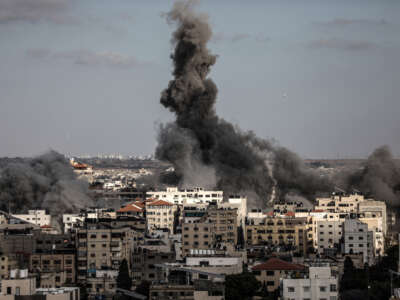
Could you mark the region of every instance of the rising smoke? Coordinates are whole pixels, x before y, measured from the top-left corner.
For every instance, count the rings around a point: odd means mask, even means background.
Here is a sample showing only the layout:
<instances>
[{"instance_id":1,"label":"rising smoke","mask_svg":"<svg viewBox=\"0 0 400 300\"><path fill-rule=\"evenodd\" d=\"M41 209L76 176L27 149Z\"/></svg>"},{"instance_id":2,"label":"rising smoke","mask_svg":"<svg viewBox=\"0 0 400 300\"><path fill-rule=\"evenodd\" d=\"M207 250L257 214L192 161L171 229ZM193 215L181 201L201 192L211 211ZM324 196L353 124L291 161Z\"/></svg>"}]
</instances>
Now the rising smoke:
<instances>
[{"instance_id":1,"label":"rising smoke","mask_svg":"<svg viewBox=\"0 0 400 300\"><path fill-rule=\"evenodd\" d=\"M182 186L204 186L208 188L218 187L228 193L246 193L253 202L253 206L263 207L270 198L275 187L279 189L279 195L283 198L286 193L294 191L308 196L318 190L326 190L329 185L305 168L298 156L283 148L274 146L271 142L258 138L251 132L244 132L237 127L217 116L215 106L218 91L216 85L208 76L211 67L216 61L216 57L206 47L212 35L207 16L203 14L196 14L193 9L194 1L180 1L175 3L172 10L166 14L167 21L178 26L172 37L172 43L175 48L171 56L174 67L173 74L174 78L162 93L160 103L176 115L176 121L160 127L156 152L156 158L170 162L174 165L177 179Z\"/></svg>"},{"instance_id":2,"label":"rising smoke","mask_svg":"<svg viewBox=\"0 0 400 300\"><path fill-rule=\"evenodd\" d=\"M355 188L368 196L370 196L378 200L385 201L392 206L400 206L400 165L399 161L395 160L388 146L383 146L376 149L368 158L362 168L354 172L349 173L345 175L342 181L347 189Z\"/></svg>"},{"instance_id":3,"label":"rising smoke","mask_svg":"<svg viewBox=\"0 0 400 300\"><path fill-rule=\"evenodd\" d=\"M12 162L4 166L0 170L0 209L4 211L9 211L13 213L25 213L30 209L38 208L45 209L53 216L60 218L63 213L70 213L78 211L93 204L91 198L87 196L88 187L86 183L77 179L71 167L64 156L54 151L50 151L40 156L33 158L21 159L16 162ZM60 221L56 219L53 221Z\"/></svg>"}]
</instances>

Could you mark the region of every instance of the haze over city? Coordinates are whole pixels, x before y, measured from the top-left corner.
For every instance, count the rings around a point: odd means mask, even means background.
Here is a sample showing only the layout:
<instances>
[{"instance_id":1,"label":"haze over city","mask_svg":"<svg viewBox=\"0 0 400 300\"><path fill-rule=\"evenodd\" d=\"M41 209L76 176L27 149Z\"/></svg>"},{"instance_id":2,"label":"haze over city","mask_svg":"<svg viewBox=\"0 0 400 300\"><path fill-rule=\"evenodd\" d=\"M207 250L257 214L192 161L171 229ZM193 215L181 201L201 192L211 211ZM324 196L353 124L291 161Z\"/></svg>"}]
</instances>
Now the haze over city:
<instances>
[{"instance_id":1,"label":"haze over city","mask_svg":"<svg viewBox=\"0 0 400 300\"><path fill-rule=\"evenodd\" d=\"M213 33L208 49L219 57L210 74L219 89L216 108L218 115L245 130L252 130L261 138L274 139L280 144L307 158L367 157L378 146L388 144L395 155L400 155L399 120L400 64L399 55L400 3L396 1L285 1L199 1L198 10L208 14ZM172 76L170 35L174 28L167 25L162 14L168 11L174 1L96 1L38 0L26 6L27 1L6 1L0 1L0 37L3 42L0 46L0 86L2 93L0 99L0 156L33 156L52 148L64 154L95 154L99 153L152 154L157 144L156 139L159 124L173 119L173 115L159 104L160 94Z\"/></svg>"}]
</instances>

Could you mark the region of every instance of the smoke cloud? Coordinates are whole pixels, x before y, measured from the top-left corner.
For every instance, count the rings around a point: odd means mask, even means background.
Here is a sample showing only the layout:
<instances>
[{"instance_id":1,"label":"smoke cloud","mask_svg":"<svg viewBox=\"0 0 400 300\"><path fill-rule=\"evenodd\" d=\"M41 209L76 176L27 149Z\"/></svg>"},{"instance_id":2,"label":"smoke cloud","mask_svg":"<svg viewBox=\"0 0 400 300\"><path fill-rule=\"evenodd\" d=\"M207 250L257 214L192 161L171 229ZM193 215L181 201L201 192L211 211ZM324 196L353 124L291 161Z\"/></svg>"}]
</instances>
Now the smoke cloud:
<instances>
[{"instance_id":1,"label":"smoke cloud","mask_svg":"<svg viewBox=\"0 0 400 300\"><path fill-rule=\"evenodd\" d=\"M400 206L400 165L398 161L394 159L392 154L388 146L383 146L378 148L370 155L362 168L346 176L344 180L348 188L355 188L367 195L371 196L377 200L385 201L392 206Z\"/></svg>"},{"instance_id":2,"label":"smoke cloud","mask_svg":"<svg viewBox=\"0 0 400 300\"><path fill-rule=\"evenodd\" d=\"M53 216L60 218L63 213L71 213L94 204L87 194L88 188L86 183L77 179L69 163L64 156L54 151L50 151L38 157L26 159L21 159L17 162L12 162L4 166L0 170L0 209L6 211L10 210L13 213L23 213L30 209L38 208L45 209Z\"/></svg>"},{"instance_id":3,"label":"smoke cloud","mask_svg":"<svg viewBox=\"0 0 400 300\"><path fill-rule=\"evenodd\" d=\"M313 191L326 186L314 178L314 174L306 172L298 157L285 149L274 147L271 142L258 138L251 132L244 132L235 126L217 116L215 109L215 104L218 90L214 82L208 76L211 68L215 63L217 57L209 52L207 45L212 36L212 31L209 25L207 16L203 14L196 14L193 9L194 1L180 1L175 3L171 11L165 15L169 24L176 24L177 28L172 37L171 41L175 49L171 56L174 67L173 73L174 79L170 81L168 87L162 92L160 102L176 115L176 121L160 127L156 152L156 157L161 160L169 161L174 165L177 179L181 185L217 187L228 193L245 193L251 195L252 205L264 206L270 198L275 185L282 189L282 195L288 191L296 190L302 193L310 193L309 188ZM306 175L304 179L293 177ZM276 176L277 182L272 176Z\"/></svg>"}]
</instances>

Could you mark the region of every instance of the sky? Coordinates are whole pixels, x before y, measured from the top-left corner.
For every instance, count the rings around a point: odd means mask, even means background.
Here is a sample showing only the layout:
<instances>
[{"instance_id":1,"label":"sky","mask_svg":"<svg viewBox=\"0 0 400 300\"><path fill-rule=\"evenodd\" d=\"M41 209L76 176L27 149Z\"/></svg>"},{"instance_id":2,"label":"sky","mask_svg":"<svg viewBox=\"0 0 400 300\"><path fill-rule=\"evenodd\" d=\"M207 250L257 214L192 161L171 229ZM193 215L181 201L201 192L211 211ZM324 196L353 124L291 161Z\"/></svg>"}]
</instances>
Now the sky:
<instances>
[{"instance_id":1,"label":"sky","mask_svg":"<svg viewBox=\"0 0 400 300\"><path fill-rule=\"evenodd\" d=\"M252 130L260 137L273 140L306 158L364 158L377 147L386 144L396 156L400 155L400 0L253 0L249 1L229 0L203 0L198 3L197 11L207 14L214 34L208 48L219 57L210 74L219 90L216 110L219 116L235 124L243 130ZM0 0L0 156L33 156L52 149L68 155L90 155L119 153L125 155L153 154L157 143L157 127L173 119L173 115L159 103L160 94L172 78L171 46L170 39L175 26L168 24L163 14L172 7L174 1L160 0L143 1L129 0Z\"/></svg>"}]
</instances>

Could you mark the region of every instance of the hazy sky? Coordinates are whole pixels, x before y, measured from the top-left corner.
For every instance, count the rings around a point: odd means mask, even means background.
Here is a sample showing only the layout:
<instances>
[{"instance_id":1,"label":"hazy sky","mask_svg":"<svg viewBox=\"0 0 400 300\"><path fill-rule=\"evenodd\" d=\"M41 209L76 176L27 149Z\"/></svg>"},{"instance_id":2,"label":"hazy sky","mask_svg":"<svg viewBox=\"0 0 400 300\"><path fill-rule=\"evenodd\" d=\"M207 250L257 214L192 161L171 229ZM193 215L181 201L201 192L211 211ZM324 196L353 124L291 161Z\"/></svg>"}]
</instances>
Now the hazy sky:
<instances>
[{"instance_id":1,"label":"hazy sky","mask_svg":"<svg viewBox=\"0 0 400 300\"><path fill-rule=\"evenodd\" d=\"M219 87L217 113L245 130L253 130L259 137L270 138L307 158L364 157L381 144L388 144L396 155L400 155L400 0L285 0L217 1L201 1L198 10L208 14L214 35L209 47L219 58L210 75ZM173 1L94 0L0 0L0 156L17 156L34 155L51 148L66 154L95 154L100 153L151 154L155 149L158 124L172 119L173 115L159 104L160 93L171 78L170 39L174 27L168 25L162 16L172 5Z\"/></svg>"}]
</instances>

